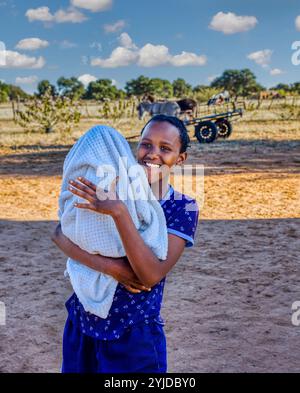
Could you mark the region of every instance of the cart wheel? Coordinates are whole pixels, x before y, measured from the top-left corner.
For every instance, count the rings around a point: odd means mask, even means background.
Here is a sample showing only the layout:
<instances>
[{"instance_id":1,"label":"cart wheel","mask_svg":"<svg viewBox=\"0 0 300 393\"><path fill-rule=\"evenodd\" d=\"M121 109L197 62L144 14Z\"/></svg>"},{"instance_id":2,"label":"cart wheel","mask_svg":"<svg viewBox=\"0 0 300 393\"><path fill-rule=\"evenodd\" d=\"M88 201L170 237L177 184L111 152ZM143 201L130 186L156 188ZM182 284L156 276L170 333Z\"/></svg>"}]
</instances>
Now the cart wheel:
<instances>
[{"instance_id":1,"label":"cart wheel","mask_svg":"<svg viewBox=\"0 0 300 393\"><path fill-rule=\"evenodd\" d=\"M222 119L215 122L216 125L218 130L218 137L223 138L229 138L230 134L231 136L232 130L233 128L231 123L226 119Z\"/></svg>"},{"instance_id":2,"label":"cart wheel","mask_svg":"<svg viewBox=\"0 0 300 393\"><path fill-rule=\"evenodd\" d=\"M208 121L203 121L205 122L198 123L195 127L195 135L199 143L209 143L213 142L216 138L218 133L218 130L216 124L212 122Z\"/></svg>"}]
</instances>

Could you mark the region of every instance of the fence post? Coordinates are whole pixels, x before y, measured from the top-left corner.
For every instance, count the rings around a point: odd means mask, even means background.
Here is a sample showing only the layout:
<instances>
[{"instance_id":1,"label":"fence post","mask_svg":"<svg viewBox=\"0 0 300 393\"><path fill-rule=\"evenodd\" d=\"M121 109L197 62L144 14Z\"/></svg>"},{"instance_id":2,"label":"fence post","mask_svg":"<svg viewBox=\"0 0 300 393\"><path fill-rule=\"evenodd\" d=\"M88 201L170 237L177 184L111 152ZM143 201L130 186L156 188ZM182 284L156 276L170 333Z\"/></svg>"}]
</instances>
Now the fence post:
<instances>
[{"instance_id":1,"label":"fence post","mask_svg":"<svg viewBox=\"0 0 300 393\"><path fill-rule=\"evenodd\" d=\"M13 118L14 122L16 120L16 116L15 105L13 98L11 101L12 105Z\"/></svg>"},{"instance_id":2,"label":"fence post","mask_svg":"<svg viewBox=\"0 0 300 393\"><path fill-rule=\"evenodd\" d=\"M88 100L86 100L86 106L85 104L86 110L87 118L90 118L90 115L88 109Z\"/></svg>"}]
</instances>

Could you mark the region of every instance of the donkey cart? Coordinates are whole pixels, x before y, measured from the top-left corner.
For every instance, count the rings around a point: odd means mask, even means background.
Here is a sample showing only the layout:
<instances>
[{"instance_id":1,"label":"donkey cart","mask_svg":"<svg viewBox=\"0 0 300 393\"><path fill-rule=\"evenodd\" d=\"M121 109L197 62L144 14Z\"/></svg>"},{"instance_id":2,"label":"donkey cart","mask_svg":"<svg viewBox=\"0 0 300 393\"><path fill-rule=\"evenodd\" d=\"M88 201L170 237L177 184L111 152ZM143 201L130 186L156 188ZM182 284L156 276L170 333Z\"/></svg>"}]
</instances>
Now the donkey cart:
<instances>
[{"instance_id":1,"label":"donkey cart","mask_svg":"<svg viewBox=\"0 0 300 393\"><path fill-rule=\"evenodd\" d=\"M223 113L211 115L184 121L186 126L195 125L195 133L194 135L200 143L209 143L213 142L217 138L229 138L232 132L232 128L231 119L238 117L242 117L243 113L242 109L237 109Z\"/></svg>"}]
</instances>

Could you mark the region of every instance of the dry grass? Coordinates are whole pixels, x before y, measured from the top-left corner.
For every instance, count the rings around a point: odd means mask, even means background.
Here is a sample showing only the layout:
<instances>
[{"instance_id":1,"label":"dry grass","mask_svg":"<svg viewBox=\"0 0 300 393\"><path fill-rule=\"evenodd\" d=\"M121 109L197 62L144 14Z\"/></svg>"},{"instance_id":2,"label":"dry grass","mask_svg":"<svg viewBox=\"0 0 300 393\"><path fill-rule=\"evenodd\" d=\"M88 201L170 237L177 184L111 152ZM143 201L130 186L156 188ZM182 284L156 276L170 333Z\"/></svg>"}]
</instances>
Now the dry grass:
<instances>
[{"instance_id":1,"label":"dry grass","mask_svg":"<svg viewBox=\"0 0 300 393\"><path fill-rule=\"evenodd\" d=\"M97 114L99 106L92 104L82 107L83 116L80 122L74 129L71 135L67 136L62 136L58 131L52 134L36 133L25 133L12 119L12 111L10 106L6 104L0 106L0 147L5 149L9 148L16 149L26 146L68 145L73 143L81 135L91 127L96 124L108 124L118 129L127 137L133 136L138 134L146 121L139 121L137 117L123 118L116 120L100 118ZM234 123L234 131L230 139L235 140L296 140L300 138L300 131L298 126L299 120L299 115L296 110L296 117L289 118L290 114L289 110L290 106L283 102L274 102L274 105L270 110L268 102L263 102L262 108L244 112L243 118ZM222 112L231 109L231 106L218 107L218 112ZM191 137L193 134L193 127L190 127ZM300 104L297 100L295 104ZM203 110L207 111L207 106Z\"/></svg>"}]
</instances>

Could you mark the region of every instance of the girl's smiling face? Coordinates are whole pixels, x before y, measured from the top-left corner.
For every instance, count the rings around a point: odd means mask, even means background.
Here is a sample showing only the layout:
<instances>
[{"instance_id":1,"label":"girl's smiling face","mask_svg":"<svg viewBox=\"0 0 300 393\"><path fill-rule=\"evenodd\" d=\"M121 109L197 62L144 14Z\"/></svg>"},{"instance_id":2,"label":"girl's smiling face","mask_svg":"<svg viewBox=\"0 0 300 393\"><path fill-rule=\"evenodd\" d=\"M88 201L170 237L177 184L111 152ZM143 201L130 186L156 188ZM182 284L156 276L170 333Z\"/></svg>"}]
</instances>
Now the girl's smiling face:
<instances>
[{"instance_id":1,"label":"girl's smiling face","mask_svg":"<svg viewBox=\"0 0 300 393\"><path fill-rule=\"evenodd\" d=\"M182 147L181 143L179 130L173 125L165 121L151 121L145 128L141 137L137 150L137 160L140 165L144 166L150 184L154 183L163 178L163 174L169 174L171 168L175 165L181 164L186 160L187 154L186 152L180 152Z\"/></svg>"}]
</instances>

